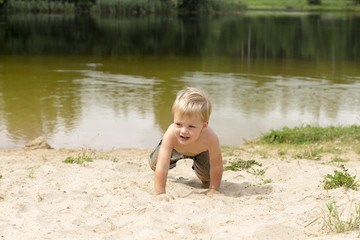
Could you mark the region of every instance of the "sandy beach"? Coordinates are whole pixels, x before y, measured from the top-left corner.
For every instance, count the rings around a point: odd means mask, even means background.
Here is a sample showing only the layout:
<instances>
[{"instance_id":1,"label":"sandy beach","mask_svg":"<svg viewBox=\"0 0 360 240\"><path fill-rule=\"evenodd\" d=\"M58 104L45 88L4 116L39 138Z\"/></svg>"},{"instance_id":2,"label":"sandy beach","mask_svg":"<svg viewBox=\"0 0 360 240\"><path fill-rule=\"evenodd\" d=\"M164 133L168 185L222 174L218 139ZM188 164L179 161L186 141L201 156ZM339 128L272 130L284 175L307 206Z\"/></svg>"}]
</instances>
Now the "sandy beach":
<instances>
[{"instance_id":1,"label":"sandy beach","mask_svg":"<svg viewBox=\"0 0 360 240\"><path fill-rule=\"evenodd\" d=\"M331 233L324 228L321 216L327 201L334 200L345 209L360 202L360 192L341 188L325 191L321 182L326 174L334 173L334 169L338 169L335 164L325 164L325 160L318 161L303 159L283 159L260 156L245 148L241 153L241 158L245 160L254 159L261 164L265 173L262 177L247 171L224 171L220 195L209 197L203 194L205 190L191 169L192 160L185 160L178 163L177 167L169 171L167 191L175 197L171 202L155 201L153 194L153 173L147 163L150 150L124 149L105 151L59 149L19 150L0 150L0 204L1 208L0 229L0 239L8 240L21 239L179 239L277 239L357 239L359 233L354 231L340 234ZM344 164L352 175L360 172L360 157L353 153L347 157L352 160ZM76 157L85 154L92 157L94 161L81 164L63 163L67 157ZM224 166L234 158L224 156Z\"/></svg>"}]
</instances>

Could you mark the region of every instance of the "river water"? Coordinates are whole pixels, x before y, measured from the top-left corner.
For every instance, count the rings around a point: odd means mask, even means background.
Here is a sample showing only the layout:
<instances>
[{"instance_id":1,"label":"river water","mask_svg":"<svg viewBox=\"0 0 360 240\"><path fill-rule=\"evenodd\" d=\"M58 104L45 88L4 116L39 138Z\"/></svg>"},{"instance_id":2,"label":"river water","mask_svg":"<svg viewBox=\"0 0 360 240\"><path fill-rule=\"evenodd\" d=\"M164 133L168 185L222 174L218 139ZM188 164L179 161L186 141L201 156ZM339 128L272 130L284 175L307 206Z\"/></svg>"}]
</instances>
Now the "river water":
<instances>
[{"instance_id":1,"label":"river water","mask_svg":"<svg viewBox=\"0 0 360 240\"><path fill-rule=\"evenodd\" d=\"M316 14L282 12L278 13L247 12L235 15L188 16L160 15L130 16L97 16L26 14L0 15L0 149L18 149L31 140L41 135L55 148L83 148L102 149L125 148L152 148L156 146L162 135L172 121L171 106L178 90L188 86L201 88L208 94L213 104L213 112L209 123L219 136L222 145L240 146L243 142L257 137L271 129L309 124L317 126L360 124L360 16L355 14L329 13Z\"/></svg>"}]
</instances>

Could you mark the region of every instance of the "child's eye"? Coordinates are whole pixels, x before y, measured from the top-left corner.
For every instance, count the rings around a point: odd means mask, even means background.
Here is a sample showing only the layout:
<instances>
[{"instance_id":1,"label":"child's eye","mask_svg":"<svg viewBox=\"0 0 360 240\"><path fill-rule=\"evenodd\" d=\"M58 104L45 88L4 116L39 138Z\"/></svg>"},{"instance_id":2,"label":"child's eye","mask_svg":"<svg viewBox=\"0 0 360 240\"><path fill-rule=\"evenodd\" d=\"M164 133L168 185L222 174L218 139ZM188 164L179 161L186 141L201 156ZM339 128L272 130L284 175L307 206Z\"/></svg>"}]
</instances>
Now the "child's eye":
<instances>
[{"instance_id":1,"label":"child's eye","mask_svg":"<svg viewBox=\"0 0 360 240\"><path fill-rule=\"evenodd\" d=\"M175 123L176 126L181 127L182 125L183 124L177 123Z\"/></svg>"},{"instance_id":2,"label":"child's eye","mask_svg":"<svg viewBox=\"0 0 360 240\"><path fill-rule=\"evenodd\" d=\"M191 125L188 127L192 128L196 128L196 126Z\"/></svg>"}]
</instances>

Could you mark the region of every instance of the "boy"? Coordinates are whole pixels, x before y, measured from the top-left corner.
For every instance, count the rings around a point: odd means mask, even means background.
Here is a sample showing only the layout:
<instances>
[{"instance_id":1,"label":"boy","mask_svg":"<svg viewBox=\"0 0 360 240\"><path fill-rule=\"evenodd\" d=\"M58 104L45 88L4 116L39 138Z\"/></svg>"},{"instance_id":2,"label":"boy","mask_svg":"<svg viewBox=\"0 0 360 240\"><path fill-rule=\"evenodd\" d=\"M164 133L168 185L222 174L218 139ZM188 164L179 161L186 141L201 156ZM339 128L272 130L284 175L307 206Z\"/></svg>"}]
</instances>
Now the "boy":
<instances>
[{"instance_id":1,"label":"boy","mask_svg":"<svg viewBox=\"0 0 360 240\"><path fill-rule=\"evenodd\" d=\"M155 172L154 184L155 196L160 200L164 200L168 201L174 198L165 192L168 170L176 166L176 162L181 159L189 158L193 159L193 169L198 177L202 182L205 187L209 188L206 192L207 195L212 195L218 193L221 182L223 170L222 154L220 149L218 137L208 125L208 121L212 110L211 102L207 98L200 90L193 88L186 88L178 93L177 97L172 107L172 111L174 122L168 128L158 146L150 155L150 166Z\"/></svg>"}]
</instances>

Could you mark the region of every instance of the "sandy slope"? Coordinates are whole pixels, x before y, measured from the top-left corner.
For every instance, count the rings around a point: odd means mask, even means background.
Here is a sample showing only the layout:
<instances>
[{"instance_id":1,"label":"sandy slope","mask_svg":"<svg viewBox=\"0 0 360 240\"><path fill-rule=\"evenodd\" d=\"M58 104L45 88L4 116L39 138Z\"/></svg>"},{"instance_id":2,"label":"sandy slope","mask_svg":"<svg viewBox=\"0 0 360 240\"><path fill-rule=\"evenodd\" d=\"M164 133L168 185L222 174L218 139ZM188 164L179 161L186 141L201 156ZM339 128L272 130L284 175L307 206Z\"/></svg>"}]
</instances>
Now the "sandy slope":
<instances>
[{"instance_id":1,"label":"sandy slope","mask_svg":"<svg viewBox=\"0 0 360 240\"><path fill-rule=\"evenodd\" d=\"M82 164L66 164L62 161L69 156L75 157L84 151L63 149L61 150L40 150L26 151L4 150L0 151L0 204L1 211L0 226L0 239L166 239L330 239L356 239L359 233L353 232L345 234L329 234L324 231L321 219L305 228L305 226L322 215L322 209L328 200L336 200L341 207L351 206L349 199L355 204L360 200L360 194L356 191L340 189L325 191L320 182L326 174L333 173L336 166L308 160L285 160L256 157L257 161L264 165L260 168L266 171L264 176L256 176L245 171L224 171L221 195L208 197L203 194L204 190L191 169L191 160L180 161L177 167L169 172L167 189L176 199L169 202L156 202L153 196L153 173L148 166L147 159L150 151L129 149L108 151L87 151L86 154L94 158L93 162ZM353 175L360 171L360 162L355 160L345 164ZM272 180L264 185L263 180Z\"/></svg>"}]
</instances>

